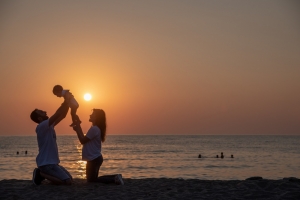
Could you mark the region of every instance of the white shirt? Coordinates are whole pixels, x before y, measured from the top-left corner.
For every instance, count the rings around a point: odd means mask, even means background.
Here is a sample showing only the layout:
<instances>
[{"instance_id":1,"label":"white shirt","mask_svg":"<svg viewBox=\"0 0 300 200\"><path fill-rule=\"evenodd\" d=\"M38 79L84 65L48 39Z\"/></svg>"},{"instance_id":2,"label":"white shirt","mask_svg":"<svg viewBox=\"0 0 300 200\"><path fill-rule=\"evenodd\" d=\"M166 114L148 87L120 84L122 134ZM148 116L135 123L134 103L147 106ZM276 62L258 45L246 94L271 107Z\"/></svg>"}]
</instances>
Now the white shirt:
<instances>
[{"instance_id":1,"label":"white shirt","mask_svg":"<svg viewBox=\"0 0 300 200\"><path fill-rule=\"evenodd\" d=\"M73 97L71 97L69 101L69 106L70 108L74 107L77 108L79 107L79 105L75 98ZM65 97L65 95L70 91L68 90L63 90L62 92L62 96Z\"/></svg>"},{"instance_id":2,"label":"white shirt","mask_svg":"<svg viewBox=\"0 0 300 200\"><path fill-rule=\"evenodd\" d=\"M86 161L90 161L93 160L101 155L101 144L102 146L101 137L101 130L96 126L92 126L88 131L86 135L90 140L90 141L84 144L83 143L82 154L82 160Z\"/></svg>"},{"instance_id":3,"label":"white shirt","mask_svg":"<svg viewBox=\"0 0 300 200\"><path fill-rule=\"evenodd\" d=\"M46 120L37 125L36 130L39 152L36 158L37 167L50 164L57 164L60 162L59 158L57 145L56 140L56 134L54 129L54 125L49 126L49 120Z\"/></svg>"}]
</instances>

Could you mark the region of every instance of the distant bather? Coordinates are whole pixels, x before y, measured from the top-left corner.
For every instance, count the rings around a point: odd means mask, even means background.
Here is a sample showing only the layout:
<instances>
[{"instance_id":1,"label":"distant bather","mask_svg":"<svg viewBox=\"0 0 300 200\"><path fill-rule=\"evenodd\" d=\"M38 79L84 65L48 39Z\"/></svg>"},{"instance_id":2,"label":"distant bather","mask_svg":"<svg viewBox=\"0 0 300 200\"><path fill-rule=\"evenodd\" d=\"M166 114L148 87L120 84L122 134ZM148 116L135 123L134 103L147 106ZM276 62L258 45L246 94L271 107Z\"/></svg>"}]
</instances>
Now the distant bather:
<instances>
[{"instance_id":1,"label":"distant bather","mask_svg":"<svg viewBox=\"0 0 300 200\"><path fill-rule=\"evenodd\" d=\"M221 152L221 157L223 160L224 157L223 152Z\"/></svg>"}]
</instances>

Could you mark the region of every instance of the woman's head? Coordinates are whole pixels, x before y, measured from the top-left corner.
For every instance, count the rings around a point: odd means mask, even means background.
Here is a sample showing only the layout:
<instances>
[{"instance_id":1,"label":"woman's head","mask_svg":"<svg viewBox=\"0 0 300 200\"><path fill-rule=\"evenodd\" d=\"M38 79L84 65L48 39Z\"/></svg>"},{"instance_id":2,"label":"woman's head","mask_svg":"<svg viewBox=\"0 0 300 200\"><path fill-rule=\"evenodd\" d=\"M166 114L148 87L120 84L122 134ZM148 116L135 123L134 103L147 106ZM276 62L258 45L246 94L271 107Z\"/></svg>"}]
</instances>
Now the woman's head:
<instances>
[{"instance_id":1,"label":"woman's head","mask_svg":"<svg viewBox=\"0 0 300 200\"><path fill-rule=\"evenodd\" d=\"M103 143L105 141L106 133L106 117L105 112L101 109L93 109L93 111L91 115L90 114L90 118L89 120L94 126L98 126L98 127L101 131L101 139Z\"/></svg>"}]
</instances>

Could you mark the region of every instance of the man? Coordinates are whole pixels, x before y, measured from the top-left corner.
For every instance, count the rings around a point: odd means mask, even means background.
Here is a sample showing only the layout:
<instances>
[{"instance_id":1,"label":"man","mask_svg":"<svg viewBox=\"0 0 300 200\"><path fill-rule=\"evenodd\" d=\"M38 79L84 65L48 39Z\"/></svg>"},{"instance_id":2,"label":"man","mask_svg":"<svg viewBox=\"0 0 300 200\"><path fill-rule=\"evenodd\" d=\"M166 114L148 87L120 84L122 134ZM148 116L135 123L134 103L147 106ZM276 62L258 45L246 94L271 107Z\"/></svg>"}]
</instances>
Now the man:
<instances>
[{"instance_id":1,"label":"man","mask_svg":"<svg viewBox=\"0 0 300 200\"><path fill-rule=\"evenodd\" d=\"M45 178L49 180L55 184L71 185L72 181L72 177L67 170L63 167L59 165L60 160L59 159L58 150L56 140L56 133L54 128L62 119L66 117L69 108L68 104L69 98L67 98L57 110L54 115L49 118L46 112L38 109L36 109L31 113L30 117L33 121L37 123L36 131L38 144L39 152L36 158L36 161L38 168L35 168L33 174L33 183L36 185L40 185Z\"/></svg>"}]
</instances>

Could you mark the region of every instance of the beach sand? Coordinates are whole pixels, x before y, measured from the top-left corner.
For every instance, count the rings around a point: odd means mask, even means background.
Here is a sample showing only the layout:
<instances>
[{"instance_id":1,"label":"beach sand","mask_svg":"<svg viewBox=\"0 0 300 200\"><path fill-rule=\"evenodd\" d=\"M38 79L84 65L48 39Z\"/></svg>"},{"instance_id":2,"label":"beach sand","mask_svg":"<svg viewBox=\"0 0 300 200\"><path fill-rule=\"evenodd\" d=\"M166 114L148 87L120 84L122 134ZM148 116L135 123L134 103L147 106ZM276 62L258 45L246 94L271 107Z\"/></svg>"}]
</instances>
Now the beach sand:
<instances>
[{"instance_id":1,"label":"beach sand","mask_svg":"<svg viewBox=\"0 0 300 200\"><path fill-rule=\"evenodd\" d=\"M38 199L42 200L49 199L132 199L273 199L300 199L300 179L294 178L286 178L278 180L258 179L260 180L206 180L190 179L186 180L182 179L157 178L137 179L128 179L124 178L125 185L107 185L99 183L86 183L86 180L80 179L75 179L73 185L69 186L59 186L50 184L48 181L44 181L42 185L36 186L29 180L0 180L0 199Z\"/></svg>"}]
</instances>

